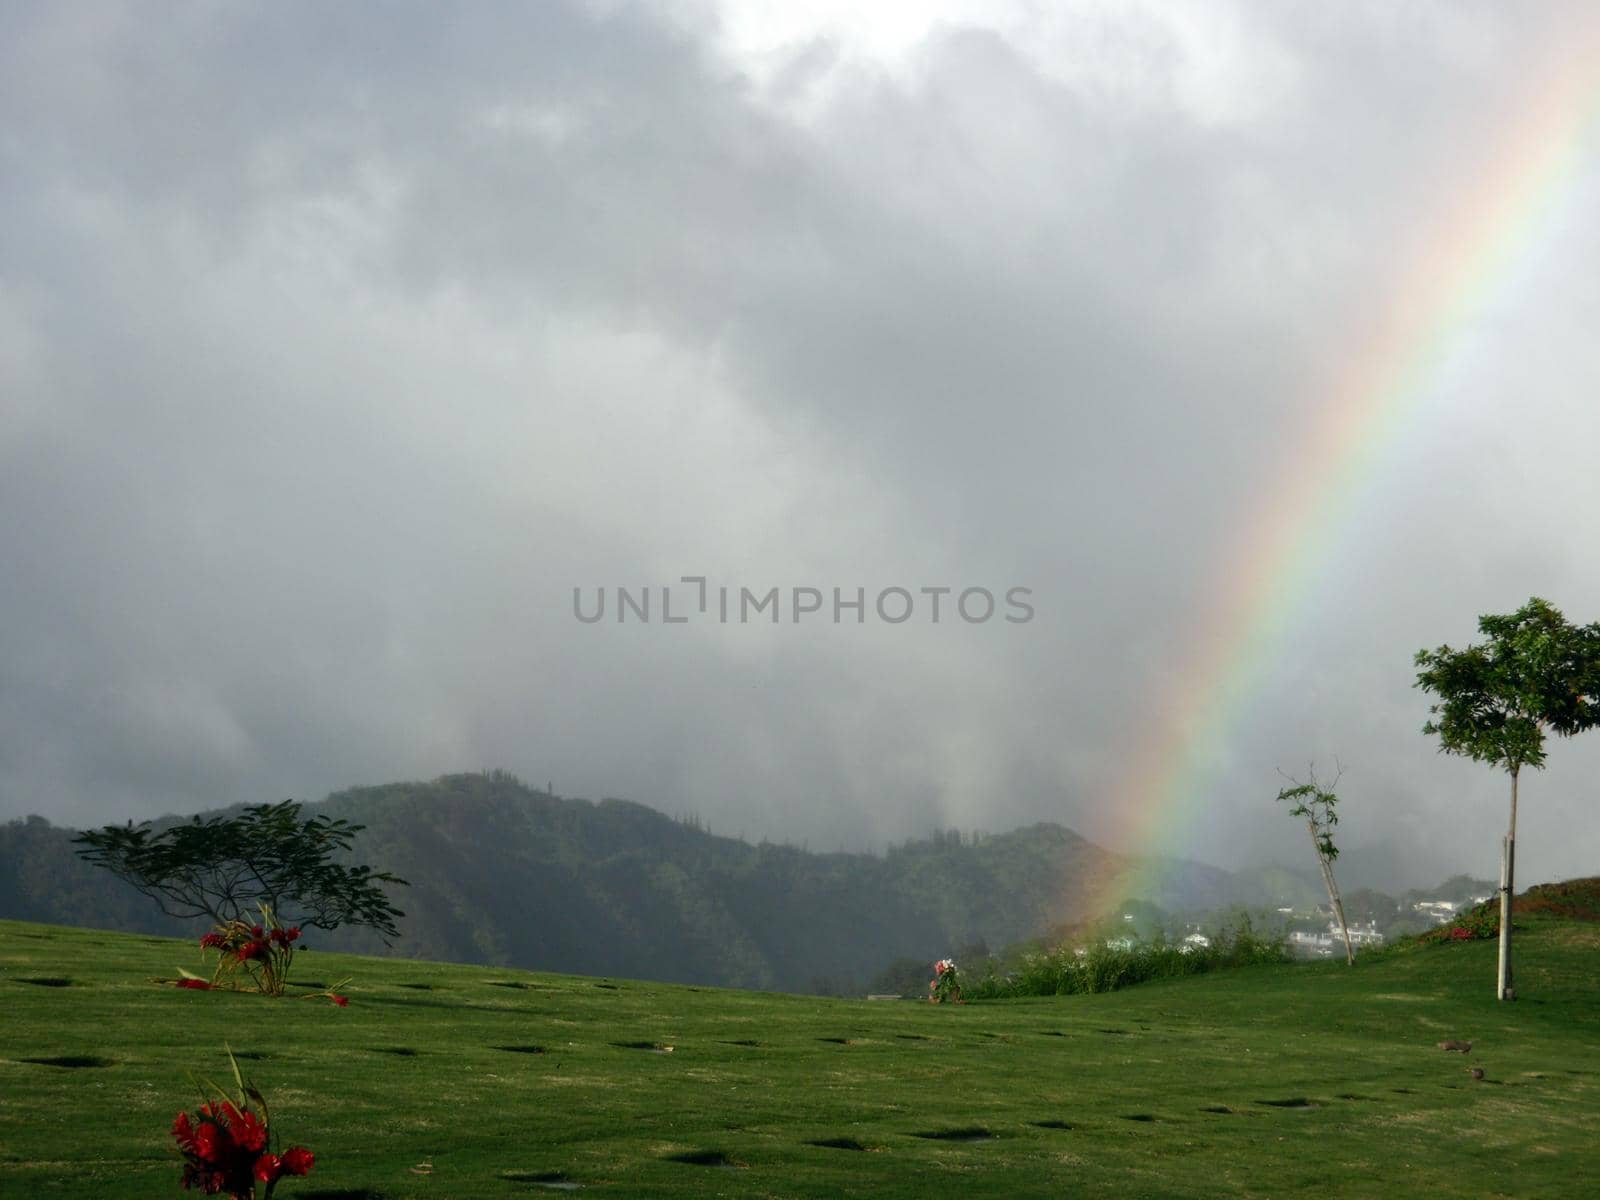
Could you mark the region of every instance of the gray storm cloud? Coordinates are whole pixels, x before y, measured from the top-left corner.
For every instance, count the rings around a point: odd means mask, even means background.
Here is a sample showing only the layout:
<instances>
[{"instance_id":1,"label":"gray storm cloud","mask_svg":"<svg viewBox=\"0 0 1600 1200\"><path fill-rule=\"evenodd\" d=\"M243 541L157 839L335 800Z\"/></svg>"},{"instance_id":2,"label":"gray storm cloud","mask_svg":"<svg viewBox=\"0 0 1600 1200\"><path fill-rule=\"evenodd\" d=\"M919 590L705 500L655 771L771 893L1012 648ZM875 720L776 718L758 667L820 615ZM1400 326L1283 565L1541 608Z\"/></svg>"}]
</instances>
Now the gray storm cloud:
<instances>
[{"instance_id":1,"label":"gray storm cloud","mask_svg":"<svg viewBox=\"0 0 1600 1200\"><path fill-rule=\"evenodd\" d=\"M0 813L86 824L500 765L569 795L621 795L707 819L715 831L856 848L952 824L996 830L1045 818L1110 838L1126 825L1105 809L1239 551L1240 530L1281 496L1338 374L1381 328L1425 232L1468 207L1553 48L1597 35L1581 10L1282 6L1075 6L959 13L864 39L823 19L749 41L734 8L579 6L237 6L15 5L0 58ZM1295 828L1270 814L1280 766L1345 762L1348 841L1405 846L1420 864L1493 873L1504 789L1491 770L1435 756L1409 659L1418 647L1471 640L1476 616L1543 594L1580 621L1600 619L1595 319L1596 137L1574 134L1567 170L1449 336L1403 421L1372 423L1366 467L1337 496L1270 662L1205 748L1181 848L1224 865L1300 854ZM749 588L1031 587L1033 621L586 625L572 618L571 589L677 585L684 574ZM1593 871L1596 746L1572 742L1529 787L1520 857L1537 876Z\"/></svg>"}]
</instances>

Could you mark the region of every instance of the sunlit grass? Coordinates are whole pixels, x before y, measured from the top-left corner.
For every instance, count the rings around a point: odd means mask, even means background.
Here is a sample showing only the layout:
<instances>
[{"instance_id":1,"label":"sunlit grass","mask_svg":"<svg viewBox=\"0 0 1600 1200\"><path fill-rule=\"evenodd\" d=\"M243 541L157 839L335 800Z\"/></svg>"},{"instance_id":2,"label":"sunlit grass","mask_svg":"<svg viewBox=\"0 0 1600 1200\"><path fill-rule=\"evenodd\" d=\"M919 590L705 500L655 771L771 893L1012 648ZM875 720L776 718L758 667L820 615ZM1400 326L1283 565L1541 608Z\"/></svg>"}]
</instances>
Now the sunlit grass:
<instances>
[{"instance_id":1,"label":"sunlit grass","mask_svg":"<svg viewBox=\"0 0 1600 1200\"><path fill-rule=\"evenodd\" d=\"M949 1006L794 997L333 955L301 955L295 975L311 981L352 976L349 1005L176 990L150 981L201 965L190 943L0 921L0 1196L142 1197L179 1194L167 1125L195 1096L186 1072L222 1076L227 1042L269 1099L280 1134L317 1151L315 1174L281 1186L279 1196L506 1197L569 1190L624 1196L1006 1195L1282 1196L1292 1194L1561 1195L1600 1170L1600 1011L1593 982L1600 953L1586 927L1535 917L1518 939L1518 1003L1493 1000L1493 942L1464 943L1383 955L1368 961L1254 967L1105 994ZM1470 1058L1436 1049L1448 1037L1474 1041Z\"/></svg>"}]
</instances>

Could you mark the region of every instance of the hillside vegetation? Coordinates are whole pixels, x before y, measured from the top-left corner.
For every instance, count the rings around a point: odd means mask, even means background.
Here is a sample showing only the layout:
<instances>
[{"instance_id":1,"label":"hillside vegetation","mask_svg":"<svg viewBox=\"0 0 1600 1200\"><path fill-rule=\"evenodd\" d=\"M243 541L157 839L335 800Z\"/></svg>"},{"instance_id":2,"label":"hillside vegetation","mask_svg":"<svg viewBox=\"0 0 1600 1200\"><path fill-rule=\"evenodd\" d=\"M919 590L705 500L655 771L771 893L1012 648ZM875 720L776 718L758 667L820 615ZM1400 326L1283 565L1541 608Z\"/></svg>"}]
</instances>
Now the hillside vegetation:
<instances>
[{"instance_id":1,"label":"hillside vegetation","mask_svg":"<svg viewBox=\"0 0 1600 1200\"><path fill-rule=\"evenodd\" d=\"M724 837L627 800L571 800L528 788L508 774L495 772L346 790L306 809L364 824L354 857L412 882L394 895L407 914L392 952L412 957L792 991L858 991L896 957L929 959L980 943L999 948L1084 917L1087 904L1128 862L1058 825L1042 824L986 837L952 831L890 848L886 855L811 852L805 848ZM124 884L75 857L69 832L32 817L0 827L0 916L146 932L188 933ZM1310 883L1283 872L1247 878L1195 863L1168 863L1150 874L1159 890L1145 897L1167 911L1201 910L1232 904L1288 903L1316 895ZM386 953L376 935L342 930L318 943L322 948Z\"/></svg>"},{"instance_id":2,"label":"hillside vegetation","mask_svg":"<svg viewBox=\"0 0 1600 1200\"><path fill-rule=\"evenodd\" d=\"M677 982L839 994L894 990L908 963L916 976L935 958L952 954L973 962L994 951L1007 969L1023 951L1085 941L1088 899L1103 896L1106 880L1124 875L1130 861L1048 822L991 836L950 831L891 847L885 855L813 852L805 848L725 837L627 800L588 802L530 789L504 772L346 790L305 809L365 825L353 857L409 879L412 886L394 891L403 935L388 947L371 932L344 930L318 937L318 948L594 974L619 974ZM164 918L152 902L74 853L73 832L35 817L0 825L0 917L182 936L203 928ZM1232 872L1181 860L1161 860L1123 907L1138 919L1116 933L1187 932L1185 921L1240 908L1265 910L1271 926L1281 925L1280 905L1307 913L1326 898L1316 881L1277 866ZM1438 890L1396 898L1358 889L1345 897L1352 921L1375 919L1390 932L1425 928L1408 904Z\"/></svg>"},{"instance_id":3,"label":"hillside vegetation","mask_svg":"<svg viewBox=\"0 0 1600 1200\"><path fill-rule=\"evenodd\" d=\"M1600 1170L1600 926L1575 918L1596 905L1594 881L1545 894L1545 910L1519 914L1518 1003L1493 1000L1493 941L1412 944L1358 961L1253 967L1106 994L945 1006L796 997L313 953L296 963L305 983L353 975L350 1006L181 990L150 982L199 963L192 943L0 922L0 1148L0 1195L138 1197L175 1193L178 1170L165 1133L174 1113L194 1100L185 1070L221 1074L229 1042L269 1098L280 1134L317 1151L315 1175L280 1189L281 1197L510 1197L562 1187L616 1196L977 1196L1568 1195ZM1440 1051L1438 1041L1471 1040L1470 1056Z\"/></svg>"}]
</instances>

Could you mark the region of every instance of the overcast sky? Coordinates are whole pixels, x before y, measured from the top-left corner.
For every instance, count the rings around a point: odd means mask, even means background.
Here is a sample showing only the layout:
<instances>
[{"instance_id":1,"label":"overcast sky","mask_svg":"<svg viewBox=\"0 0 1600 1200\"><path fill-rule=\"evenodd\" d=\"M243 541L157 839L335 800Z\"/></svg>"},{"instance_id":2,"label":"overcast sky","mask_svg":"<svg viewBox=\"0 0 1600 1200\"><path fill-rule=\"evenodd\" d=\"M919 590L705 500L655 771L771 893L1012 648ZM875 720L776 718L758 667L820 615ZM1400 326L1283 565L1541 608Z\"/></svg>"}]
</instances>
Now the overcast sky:
<instances>
[{"instance_id":1,"label":"overcast sky","mask_svg":"<svg viewBox=\"0 0 1600 1200\"><path fill-rule=\"evenodd\" d=\"M1419 863L1495 874L1506 778L1435 752L1410 658L1419 647L1471 641L1477 618L1543 595L1579 622L1600 616L1600 141L1593 121L1600 77L1600 19L1590 5L1005 3L956 4L8 4L0 60L0 812L84 825L498 766L566 795L628 797L736 834L861 849L952 825L996 831L1047 818L1135 850L1139 825L1115 805L1169 806L1183 852L1226 866L1309 857L1302 830L1273 809L1280 768L1343 763L1346 845L1385 842ZM1600 733L1560 745L1524 789L1518 874L1530 879L1600 871ZM1386 337L1433 339L1412 380L1364 408L1349 448L1336 442L1342 385ZM1499 220L1480 198L1515 193L1543 138L1562 155L1535 203ZM1130 799L1125 780L1176 754L1179 790ZM739 591L776 588L783 619L738 621ZM652 589L651 621L616 622L616 588ZM979 587L997 598L989 621L963 621L954 599ZM1258 554L1253 532L1280 510L1291 528ZM1456 269L1491 235L1503 249L1482 272ZM884 620L876 597L908 591L911 619ZM823 611L793 620L794 588L817 588Z\"/></svg>"}]
</instances>

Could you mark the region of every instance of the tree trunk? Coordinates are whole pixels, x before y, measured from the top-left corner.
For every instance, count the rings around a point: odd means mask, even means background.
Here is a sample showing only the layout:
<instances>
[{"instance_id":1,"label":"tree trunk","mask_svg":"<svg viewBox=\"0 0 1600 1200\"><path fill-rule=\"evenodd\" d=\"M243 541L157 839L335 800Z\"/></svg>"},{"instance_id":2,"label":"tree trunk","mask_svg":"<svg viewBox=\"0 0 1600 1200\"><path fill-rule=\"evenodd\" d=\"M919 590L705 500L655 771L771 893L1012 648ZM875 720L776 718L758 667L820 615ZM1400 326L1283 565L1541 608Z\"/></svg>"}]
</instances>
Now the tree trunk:
<instances>
[{"instance_id":1,"label":"tree trunk","mask_svg":"<svg viewBox=\"0 0 1600 1200\"><path fill-rule=\"evenodd\" d=\"M1341 899L1334 877L1330 861L1322 850L1315 822L1308 817L1308 824L1318 856L1322 873L1332 908L1340 924L1347 952L1347 964L1353 966L1354 956L1350 935Z\"/></svg>"},{"instance_id":2,"label":"tree trunk","mask_svg":"<svg viewBox=\"0 0 1600 1200\"><path fill-rule=\"evenodd\" d=\"M1512 918L1513 912L1515 835L1518 789L1518 770L1511 771L1511 801L1509 830L1503 841L1498 969L1497 976L1497 1000L1515 1000L1512 972Z\"/></svg>"}]
</instances>

